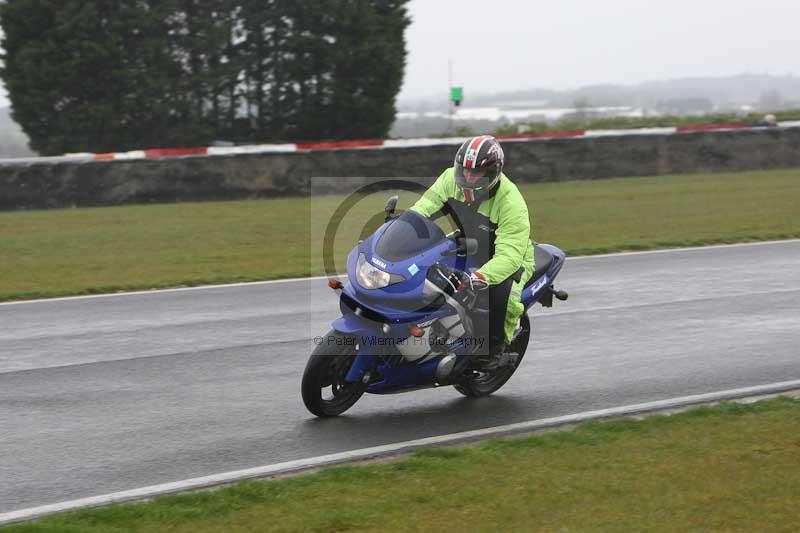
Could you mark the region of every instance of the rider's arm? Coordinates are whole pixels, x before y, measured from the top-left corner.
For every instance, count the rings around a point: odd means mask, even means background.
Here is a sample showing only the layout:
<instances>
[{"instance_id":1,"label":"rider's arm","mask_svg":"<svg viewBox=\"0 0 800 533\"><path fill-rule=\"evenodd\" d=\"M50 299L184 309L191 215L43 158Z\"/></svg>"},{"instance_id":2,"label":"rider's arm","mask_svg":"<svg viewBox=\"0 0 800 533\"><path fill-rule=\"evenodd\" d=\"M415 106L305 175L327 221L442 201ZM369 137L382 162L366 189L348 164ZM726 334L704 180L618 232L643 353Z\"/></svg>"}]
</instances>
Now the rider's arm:
<instances>
[{"instance_id":1,"label":"rider's arm","mask_svg":"<svg viewBox=\"0 0 800 533\"><path fill-rule=\"evenodd\" d=\"M441 209L446 202L448 198L454 196L451 185L454 179L447 174L452 174L452 169L446 169L433 184L424 194L410 209L425 217L429 217Z\"/></svg>"},{"instance_id":2,"label":"rider's arm","mask_svg":"<svg viewBox=\"0 0 800 533\"><path fill-rule=\"evenodd\" d=\"M527 206L523 197L518 192L514 194L509 194L502 199L504 201L501 207L495 241L495 252L493 257L478 269L489 285L500 284L515 273L522 266L527 249L530 245L530 224Z\"/></svg>"}]
</instances>

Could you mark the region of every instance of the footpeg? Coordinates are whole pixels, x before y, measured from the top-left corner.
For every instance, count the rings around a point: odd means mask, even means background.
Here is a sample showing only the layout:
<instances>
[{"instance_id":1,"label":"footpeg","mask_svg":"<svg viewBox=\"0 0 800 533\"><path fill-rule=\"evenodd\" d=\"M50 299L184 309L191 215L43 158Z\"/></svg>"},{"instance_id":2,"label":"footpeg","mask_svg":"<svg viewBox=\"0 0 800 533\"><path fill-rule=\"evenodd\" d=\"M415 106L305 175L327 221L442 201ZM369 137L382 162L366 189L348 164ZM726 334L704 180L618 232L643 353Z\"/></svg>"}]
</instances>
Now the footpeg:
<instances>
[{"instance_id":1,"label":"footpeg","mask_svg":"<svg viewBox=\"0 0 800 533\"><path fill-rule=\"evenodd\" d=\"M567 292L562 290L557 290L553 289L552 292L555 297L559 300L561 301L565 301L567 300L569 296Z\"/></svg>"}]
</instances>

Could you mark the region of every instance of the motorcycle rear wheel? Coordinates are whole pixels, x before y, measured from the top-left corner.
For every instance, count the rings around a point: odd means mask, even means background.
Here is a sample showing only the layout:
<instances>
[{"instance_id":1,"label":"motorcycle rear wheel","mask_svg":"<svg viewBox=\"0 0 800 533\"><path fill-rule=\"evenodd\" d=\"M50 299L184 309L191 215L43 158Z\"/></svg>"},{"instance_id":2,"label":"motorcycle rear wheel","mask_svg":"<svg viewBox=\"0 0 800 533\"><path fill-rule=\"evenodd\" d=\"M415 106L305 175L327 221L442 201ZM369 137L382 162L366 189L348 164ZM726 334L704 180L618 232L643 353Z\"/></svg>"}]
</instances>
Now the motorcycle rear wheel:
<instances>
[{"instance_id":1,"label":"motorcycle rear wheel","mask_svg":"<svg viewBox=\"0 0 800 533\"><path fill-rule=\"evenodd\" d=\"M366 390L366 386L361 383L349 383L344 379L356 355L356 345L353 339L340 332L332 330L323 337L324 342L318 346L311 355L304 372L301 387L302 398L307 409L313 414L319 417L332 417L340 415L354 405Z\"/></svg>"},{"instance_id":2,"label":"motorcycle rear wheel","mask_svg":"<svg viewBox=\"0 0 800 533\"><path fill-rule=\"evenodd\" d=\"M519 366L526 352L531 332L531 327L530 320L527 314L523 314L520 320L521 331L509 346L508 351L520 353L517 361L512 365L498 369L492 372L481 373L480 375L469 378L466 382L454 385L454 387L457 391L465 396L475 398L486 396L495 392L501 388L511 377Z\"/></svg>"}]
</instances>

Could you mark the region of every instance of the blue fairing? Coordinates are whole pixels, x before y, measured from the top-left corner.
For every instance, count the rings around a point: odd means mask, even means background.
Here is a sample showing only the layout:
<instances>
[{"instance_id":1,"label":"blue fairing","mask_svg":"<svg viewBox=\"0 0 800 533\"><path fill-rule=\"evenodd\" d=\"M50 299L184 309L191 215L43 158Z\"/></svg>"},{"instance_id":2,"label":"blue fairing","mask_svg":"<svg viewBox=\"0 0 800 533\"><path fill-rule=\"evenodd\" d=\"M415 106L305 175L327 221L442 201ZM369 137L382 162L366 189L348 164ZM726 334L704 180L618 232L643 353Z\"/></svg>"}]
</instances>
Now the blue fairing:
<instances>
[{"instance_id":1,"label":"blue fairing","mask_svg":"<svg viewBox=\"0 0 800 533\"><path fill-rule=\"evenodd\" d=\"M467 258L453 255L443 257L444 253L455 248L454 241L445 239L424 252L411 258L392 262L375 254L375 246L391 222L382 226L369 238L360 243L348 256L347 265L349 284L345 289L345 293L354 299L385 315L392 322L410 322L423 319L427 313L414 313L413 310L418 308L416 302L422 302L425 281L429 268L437 263L442 263L453 269L465 271L472 267ZM356 275L358 259L362 252L368 262L391 274L402 276L405 280L380 289L365 289L359 285Z\"/></svg>"},{"instance_id":2,"label":"blue fairing","mask_svg":"<svg viewBox=\"0 0 800 533\"><path fill-rule=\"evenodd\" d=\"M381 333L379 326L373 322L358 316L353 313L348 313L335 320L332 325L334 330L350 335L359 336L366 336L377 335Z\"/></svg>"}]
</instances>

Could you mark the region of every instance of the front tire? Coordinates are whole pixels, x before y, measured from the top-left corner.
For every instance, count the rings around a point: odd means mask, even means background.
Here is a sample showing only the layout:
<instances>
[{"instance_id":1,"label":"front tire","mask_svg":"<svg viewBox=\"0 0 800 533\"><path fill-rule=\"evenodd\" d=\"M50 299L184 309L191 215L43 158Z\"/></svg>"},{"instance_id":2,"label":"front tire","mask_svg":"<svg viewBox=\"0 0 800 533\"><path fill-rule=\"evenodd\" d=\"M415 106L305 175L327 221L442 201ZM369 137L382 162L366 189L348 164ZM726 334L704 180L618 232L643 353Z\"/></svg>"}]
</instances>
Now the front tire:
<instances>
[{"instance_id":1,"label":"front tire","mask_svg":"<svg viewBox=\"0 0 800 533\"><path fill-rule=\"evenodd\" d=\"M519 366L526 352L531 332L531 326L529 318L525 312L520 320L521 331L509 346L508 351L519 353L519 357L514 365L511 365L492 372L481 373L480 375L471 377L465 382L453 386L457 391L465 396L475 398L489 395L500 389L511 377Z\"/></svg>"},{"instance_id":2,"label":"front tire","mask_svg":"<svg viewBox=\"0 0 800 533\"><path fill-rule=\"evenodd\" d=\"M356 346L355 339L333 329L323 337L325 341L314 350L307 364L302 378L301 391L304 404L311 413L319 417L330 417L337 416L352 407L365 392L366 386L360 383L349 383L344 379L356 356ZM328 342L331 338L335 342Z\"/></svg>"}]
</instances>

